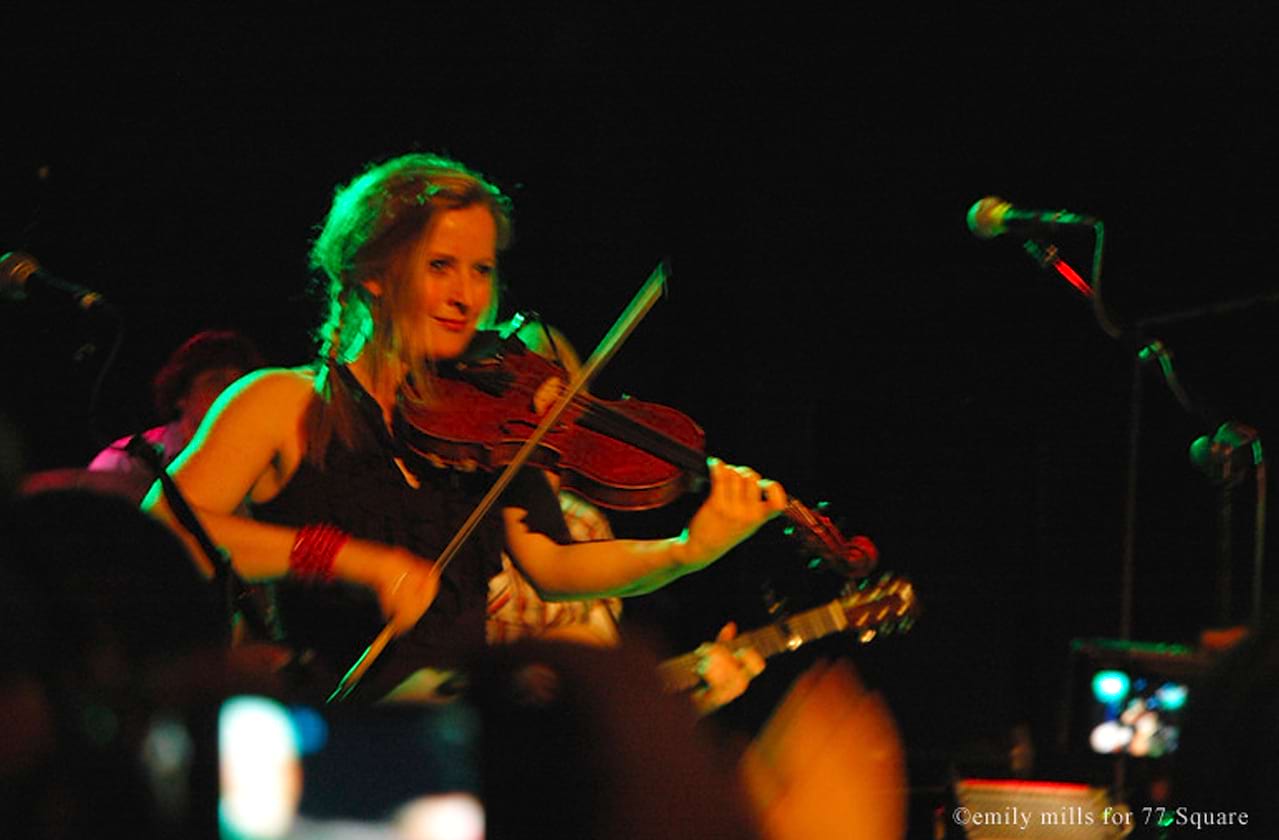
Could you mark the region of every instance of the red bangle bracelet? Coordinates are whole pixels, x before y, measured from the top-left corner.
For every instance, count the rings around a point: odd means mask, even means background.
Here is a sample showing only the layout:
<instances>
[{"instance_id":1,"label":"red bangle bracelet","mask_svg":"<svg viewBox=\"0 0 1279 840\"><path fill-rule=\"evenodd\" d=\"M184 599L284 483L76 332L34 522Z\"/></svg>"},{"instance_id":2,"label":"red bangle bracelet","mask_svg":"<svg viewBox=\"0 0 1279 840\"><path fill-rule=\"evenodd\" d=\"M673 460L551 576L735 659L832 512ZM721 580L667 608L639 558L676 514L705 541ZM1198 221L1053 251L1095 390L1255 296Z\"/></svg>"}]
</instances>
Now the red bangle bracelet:
<instances>
[{"instance_id":1,"label":"red bangle bracelet","mask_svg":"<svg viewBox=\"0 0 1279 840\"><path fill-rule=\"evenodd\" d=\"M349 539L349 535L334 526L322 523L305 525L299 530L289 557L289 572L293 577L304 580L331 582L335 577L333 566L337 553Z\"/></svg>"}]
</instances>

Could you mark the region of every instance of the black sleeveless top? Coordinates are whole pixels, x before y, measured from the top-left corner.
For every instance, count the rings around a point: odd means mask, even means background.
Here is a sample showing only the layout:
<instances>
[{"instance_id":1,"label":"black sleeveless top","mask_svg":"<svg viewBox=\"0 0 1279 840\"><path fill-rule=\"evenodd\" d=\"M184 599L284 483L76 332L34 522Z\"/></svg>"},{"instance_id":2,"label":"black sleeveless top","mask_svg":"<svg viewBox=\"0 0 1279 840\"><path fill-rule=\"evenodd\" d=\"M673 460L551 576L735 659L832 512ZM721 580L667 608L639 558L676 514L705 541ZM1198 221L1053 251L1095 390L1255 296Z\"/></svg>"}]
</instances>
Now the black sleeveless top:
<instances>
[{"instance_id":1,"label":"black sleeveless top","mask_svg":"<svg viewBox=\"0 0 1279 840\"><path fill-rule=\"evenodd\" d=\"M284 488L270 501L250 507L254 519L295 527L313 523L329 523L357 537L402 547L430 560L439 554L491 485L494 475L434 468L419 459L412 462L386 429L378 404L343 367L338 371L360 408L359 414L376 446L354 451L333 440L321 468L305 458ZM572 541L553 492L541 471L526 468L510 484L497 507L486 516L443 573L437 598L413 630L391 643L361 681L356 696L365 701L380 698L418 668L457 668L483 647L488 580L500 570L503 541L500 507L514 507L528 511L528 526L563 544ZM316 691L330 692L386 624L373 591L364 587L337 581L328 585L285 578L277 583L276 598L286 644L296 650L310 652L326 686L316 686ZM394 460L399 456L419 480L419 488L410 486Z\"/></svg>"}]
</instances>

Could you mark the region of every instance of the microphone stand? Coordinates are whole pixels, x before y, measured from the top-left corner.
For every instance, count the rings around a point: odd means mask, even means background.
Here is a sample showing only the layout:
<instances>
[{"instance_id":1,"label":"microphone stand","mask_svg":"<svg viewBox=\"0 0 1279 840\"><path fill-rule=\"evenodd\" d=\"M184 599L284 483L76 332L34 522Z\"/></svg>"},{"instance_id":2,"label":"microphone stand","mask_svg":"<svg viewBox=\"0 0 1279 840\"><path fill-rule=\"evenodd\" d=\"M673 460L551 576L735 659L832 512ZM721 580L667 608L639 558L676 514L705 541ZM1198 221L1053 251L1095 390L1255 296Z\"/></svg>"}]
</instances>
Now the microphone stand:
<instances>
[{"instance_id":1,"label":"microphone stand","mask_svg":"<svg viewBox=\"0 0 1279 840\"><path fill-rule=\"evenodd\" d=\"M1121 341L1133 359L1129 402L1128 455L1121 560L1119 639L1128 640L1132 638L1135 595L1135 561L1138 477L1144 389L1143 368L1152 361L1158 361L1166 385L1186 412L1207 423L1209 417L1191 399L1176 375L1171 352L1162 340L1147 338L1146 328L1196 317L1203 311L1186 311L1138 321L1134 329L1120 330L1111 315L1102 296L1101 271L1104 231L1101 221L1094 225L1095 244L1091 284L1085 281L1060 255L1055 245L1028 240L1022 245L1027 254L1043 268L1055 271L1083 296L1090 299L1098 325L1111 337ZM1237 480L1223 482L1218 513L1218 614L1223 626L1228 625L1230 608L1233 513L1232 492ZM1264 535L1265 473L1260 443L1257 439L1253 451L1258 482L1253 581L1253 625L1260 621ZM1121 754L1115 762L1112 789L1117 795L1126 789L1127 757ZM1252 305L1260 299L1229 301L1206 308L1207 312L1220 313ZM1225 453L1225 471L1229 474L1234 450L1227 446ZM1263 299L1279 299L1278 292ZM1223 424L1220 429L1231 428L1233 424Z\"/></svg>"},{"instance_id":2,"label":"microphone stand","mask_svg":"<svg viewBox=\"0 0 1279 840\"><path fill-rule=\"evenodd\" d=\"M1216 430L1209 448L1214 458L1208 469L1211 478L1221 483L1218 512L1217 612L1224 627L1230 623L1232 582L1233 493L1247 469L1235 470L1235 452L1246 446L1250 452L1257 487L1253 545L1252 624L1255 628L1261 620L1265 529L1266 473L1260 440L1255 431L1238 423L1212 423L1206 412L1195 404L1177 378L1171 352L1163 341L1149 338L1146 330L1210 315L1219 315L1279 300L1279 290L1247 298L1234 299L1139 320L1131 330L1120 330L1105 303L1100 280L1105 229L1099 219L1093 226L1095 237L1091 283L1087 282L1063 260L1054 245L1027 240L1022 247L1043 268L1055 271L1090 301L1098 324L1105 333L1122 342L1133 359L1129 412L1128 455L1121 566L1120 638L1127 641L1132 637L1135 584L1135 544L1137 492L1143 397L1143 366L1153 361L1158 362L1166 384L1183 409ZM1113 791L1120 794L1126 787L1126 756L1120 755L1114 766Z\"/></svg>"},{"instance_id":3,"label":"microphone stand","mask_svg":"<svg viewBox=\"0 0 1279 840\"><path fill-rule=\"evenodd\" d=\"M1119 330L1101 295L1101 257L1105 232L1099 220L1095 225L1096 241L1091 285L1062 259L1055 245L1028 240L1022 247L1042 268L1054 270L1091 301L1099 326L1109 335L1122 341L1134 357L1130 392L1128 457L1121 567L1120 639L1132 638L1135 583L1135 541L1138 473L1143 396L1143 366L1157 360L1165 383L1183 409L1210 429L1218 429L1211 446L1217 469L1225 472L1224 476L1209 475L1222 486L1218 508L1217 616L1224 626L1231 621L1233 530L1233 490L1242 482L1243 472L1232 471L1234 449L1248 445L1257 482L1253 551L1251 623L1256 627L1261 617L1265 532L1266 473L1260 440L1254 430L1234 422L1220 422L1193 401L1177 377L1171 351L1162 340L1148 338L1148 329L1246 309L1264 303L1279 302L1279 290L1140 319L1130 331Z\"/></svg>"},{"instance_id":4,"label":"microphone stand","mask_svg":"<svg viewBox=\"0 0 1279 840\"><path fill-rule=\"evenodd\" d=\"M1266 531L1266 470L1261 440L1256 430L1235 421L1223 421L1191 407L1181 390L1178 399L1186 410L1197 415L1213 433L1200 438L1192 446L1192 460L1220 489L1218 519L1218 547L1217 618L1224 628L1233 621L1233 495L1251 467L1255 480L1255 505L1253 521L1253 550L1250 624L1255 628L1260 624L1262 611L1264 558ZM1240 311L1265 303L1279 302L1279 290L1253 296L1231 299L1142 319L1138 323L1138 330L1153 325L1168 325ZM1175 375L1171 371L1171 354L1166 352L1167 362L1161 356L1161 364L1170 383L1175 383ZM1250 461L1238 469L1235 456L1238 450L1251 455ZM1200 464L1194 454L1201 443L1207 443L1206 461Z\"/></svg>"},{"instance_id":5,"label":"microphone stand","mask_svg":"<svg viewBox=\"0 0 1279 840\"><path fill-rule=\"evenodd\" d=\"M1219 527L1223 530L1219 542L1219 553L1222 558L1228 558L1232 531L1230 494L1243 478L1243 474L1232 475L1233 448L1247 444L1251 454L1251 464L1255 479L1255 499L1251 593L1251 625L1259 626L1262 614L1264 557L1266 530L1267 473L1260 437L1254 430L1236 423L1226 423L1219 426L1212 439L1213 450L1224 443L1224 452L1215 453L1221 460L1217 466L1224 469L1229 476L1209 476L1223 484ZM1253 295L1229 299L1150 317L1139 322L1140 327L1170 325L1203 318L1220 316L1266 304L1279 303L1279 289ZM1228 583L1219 583L1218 606L1220 621L1228 622L1230 590ZM1224 566L1225 574L1229 574L1230 566Z\"/></svg>"},{"instance_id":6,"label":"microphone stand","mask_svg":"<svg viewBox=\"0 0 1279 840\"><path fill-rule=\"evenodd\" d=\"M133 436L126 445L125 452L147 464L154 472L161 484L170 507L179 523L192 535L214 570L213 583L220 596L225 616L227 637L231 637L237 615L242 616L254 634L263 639L275 639L277 635L272 629L272 624L255 601L250 586L233 570L228 552L214 543L164 466L159 450L147 441L141 432Z\"/></svg>"},{"instance_id":7,"label":"microphone stand","mask_svg":"<svg viewBox=\"0 0 1279 840\"><path fill-rule=\"evenodd\" d=\"M1104 235L1104 224L1099 220L1094 224L1095 243L1090 284L1062 258L1056 245L1029 239L1023 242L1023 249L1042 269L1055 271L1082 296L1090 301L1098 324L1111 337L1121 341L1132 354L1133 366L1129 410L1127 479L1125 492L1120 571L1120 616L1118 637L1123 640L1131 639L1135 593L1135 542L1138 474L1143 390L1142 368L1147 360L1143 355L1143 343L1138 333L1125 333L1116 327L1101 295L1101 270Z\"/></svg>"}]
</instances>

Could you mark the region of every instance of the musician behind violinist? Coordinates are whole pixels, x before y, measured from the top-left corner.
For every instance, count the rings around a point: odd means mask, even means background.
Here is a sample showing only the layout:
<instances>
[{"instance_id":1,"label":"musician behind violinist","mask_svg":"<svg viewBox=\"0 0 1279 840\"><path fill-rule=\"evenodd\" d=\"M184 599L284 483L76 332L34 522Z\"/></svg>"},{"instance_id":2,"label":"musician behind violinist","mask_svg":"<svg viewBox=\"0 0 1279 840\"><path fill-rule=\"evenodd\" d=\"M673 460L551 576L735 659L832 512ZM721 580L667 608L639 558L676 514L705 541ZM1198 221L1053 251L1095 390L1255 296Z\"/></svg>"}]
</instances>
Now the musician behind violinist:
<instances>
[{"instance_id":1,"label":"musician behind violinist","mask_svg":"<svg viewBox=\"0 0 1279 840\"><path fill-rule=\"evenodd\" d=\"M502 644L525 638L551 639L607 647L616 646L620 641L619 621L622 610L621 598L591 598L567 601L545 601L504 552L501 571L490 580L486 634L489 644ZM723 644L736 636L736 625L730 622L721 629L715 641L700 646L697 668L702 680L689 697L700 715L708 715L743 694L753 678L763 672L766 660L751 646L735 651ZM566 377L575 377L583 366L578 352L559 329L539 321L525 321L519 316L502 330L511 330L527 348L564 366ZM557 491L558 500L572 538L579 542L614 539L608 518L599 508L572 491L559 488L558 477L548 470L547 479Z\"/></svg>"},{"instance_id":2,"label":"musician behind violinist","mask_svg":"<svg viewBox=\"0 0 1279 840\"><path fill-rule=\"evenodd\" d=\"M277 580L287 644L313 653L318 672L342 675L386 626L397 638L365 674L351 698L365 702L387 697L411 675L456 669L483 646L487 587L505 549L542 596L551 599L644 594L714 562L784 508L783 488L749 469L712 461L710 493L682 534L664 539L572 542L552 489L538 469L521 469L496 506L437 576L433 563L493 480L490 474L438 467L410 457L391 434L398 398L407 386L429 405L439 365L464 355L477 331L491 324L496 309L499 255L511 241L511 204L497 187L456 161L429 154L409 154L371 166L338 191L310 254L328 307L315 364L303 369L265 369L244 378L218 398L195 441L169 469L214 543L226 549L235 572L247 581ZM156 485L143 505L197 548L190 535L176 523L170 502ZM206 575L213 571L201 552L192 551ZM326 694L334 685L316 683L314 696ZM246 501L252 518L235 514Z\"/></svg>"},{"instance_id":3,"label":"musician behind violinist","mask_svg":"<svg viewBox=\"0 0 1279 840\"><path fill-rule=\"evenodd\" d=\"M193 437L209 408L225 388L245 374L264 366L264 360L252 341L240 333L228 330L205 330L196 333L183 342L168 358L152 379L152 394L155 410L164 423L141 433L147 443L160 449L162 463L171 463ZM132 455L125 449L131 436L116 440L96 455L87 467L90 472L115 473L120 479L121 492L136 503L142 499L155 477L151 466Z\"/></svg>"}]
</instances>

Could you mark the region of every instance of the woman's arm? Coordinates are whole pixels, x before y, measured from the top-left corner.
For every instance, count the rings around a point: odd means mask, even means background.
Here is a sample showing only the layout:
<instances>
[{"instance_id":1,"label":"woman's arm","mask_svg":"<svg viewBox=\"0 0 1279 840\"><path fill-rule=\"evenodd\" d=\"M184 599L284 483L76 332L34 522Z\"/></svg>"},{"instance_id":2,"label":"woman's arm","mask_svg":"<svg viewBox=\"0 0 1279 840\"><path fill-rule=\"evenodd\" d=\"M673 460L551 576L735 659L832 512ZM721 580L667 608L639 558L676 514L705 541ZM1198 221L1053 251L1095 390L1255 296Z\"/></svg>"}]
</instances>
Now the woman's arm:
<instances>
[{"instance_id":1,"label":"woman's arm","mask_svg":"<svg viewBox=\"0 0 1279 840\"><path fill-rule=\"evenodd\" d=\"M310 376L296 370L268 370L246 377L221 396L207 414L193 441L168 469L186 501L216 543L230 552L236 572L248 580L272 579L286 574L292 541L291 529L266 525L233 514L255 488L272 496L301 456L301 424L313 393ZM143 509L170 525L187 543L205 575L213 573L211 567L193 538L176 520L160 484L155 482L143 503Z\"/></svg>"},{"instance_id":2,"label":"woman's arm","mask_svg":"<svg viewBox=\"0 0 1279 840\"><path fill-rule=\"evenodd\" d=\"M301 371L275 369L251 375L223 394L210 410L194 440L169 469L181 493L214 543L227 551L235 572L248 581L268 580L285 576L299 529L259 522L234 514L248 496L268 500L284 486L303 456L303 422L314 394L312 377ZM336 577L374 589L397 630L411 628L434 597L436 583L429 564L409 551L353 538L344 544L334 558L333 572ZM213 570L196 541L177 521L158 481L143 502L143 509L165 522L185 541L202 573L210 576Z\"/></svg>"},{"instance_id":3,"label":"woman's arm","mask_svg":"<svg viewBox=\"0 0 1279 840\"><path fill-rule=\"evenodd\" d=\"M562 545L527 527L524 511L517 508L504 509L508 550L517 564L546 600L561 600L592 596L630 596L648 593L680 577L707 566L742 541L784 508L787 495L778 483L763 479L750 468L730 466L711 458L711 492L681 536L662 540L615 540Z\"/></svg>"}]
</instances>

